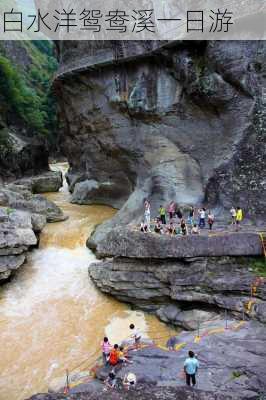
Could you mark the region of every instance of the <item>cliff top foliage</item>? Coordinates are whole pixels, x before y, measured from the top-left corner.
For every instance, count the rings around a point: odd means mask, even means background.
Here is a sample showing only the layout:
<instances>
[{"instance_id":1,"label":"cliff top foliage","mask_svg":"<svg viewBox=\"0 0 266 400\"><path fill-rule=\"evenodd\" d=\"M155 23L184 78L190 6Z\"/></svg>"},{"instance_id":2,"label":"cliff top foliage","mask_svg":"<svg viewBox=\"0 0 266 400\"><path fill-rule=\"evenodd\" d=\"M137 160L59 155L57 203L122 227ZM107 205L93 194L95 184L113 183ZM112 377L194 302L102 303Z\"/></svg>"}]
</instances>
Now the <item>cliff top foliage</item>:
<instances>
[{"instance_id":1,"label":"cliff top foliage","mask_svg":"<svg viewBox=\"0 0 266 400\"><path fill-rule=\"evenodd\" d=\"M8 126L23 126L24 130L28 136L39 135L46 135L49 141L53 141L53 136L56 131L56 118L55 101L52 94L51 85L52 77L57 67L57 62L54 55L52 42L46 41L41 41L25 42L21 41L19 42L3 42L0 46L0 114L4 123Z\"/></svg>"}]
</instances>

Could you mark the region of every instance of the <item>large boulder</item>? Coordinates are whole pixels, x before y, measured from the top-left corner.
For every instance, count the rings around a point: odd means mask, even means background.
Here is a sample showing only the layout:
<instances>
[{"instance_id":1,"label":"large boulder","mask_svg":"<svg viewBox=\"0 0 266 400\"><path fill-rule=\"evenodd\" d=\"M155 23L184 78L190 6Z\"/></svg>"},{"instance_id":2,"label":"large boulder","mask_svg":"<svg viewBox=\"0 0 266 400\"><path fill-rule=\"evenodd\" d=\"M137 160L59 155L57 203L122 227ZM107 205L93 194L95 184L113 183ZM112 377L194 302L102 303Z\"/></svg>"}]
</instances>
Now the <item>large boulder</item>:
<instances>
[{"instance_id":1,"label":"large boulder","mask_svg":"<svg viewBox=\"0 0 266 400\"><path fill-rule=\"evenodd\" d=\"M35 246L37 243L37 238L33 230L30 213L22 211L14 210L7 208L1 208L0 221L0 283L6 281L17 269L23 265L26 259L26 255L27 251L31 246Z\"/></svg>"},{"instance_id":2,"label":"large boulder","mask_svg":"<svg viewBox=\"0 0 266 400\"><path fill-rule=\"evenodd\" d=\"M13 209L28 211L32 214L38 214L44 216L48 222L57 222L65 220L67 217L63 213L61 209L54 203L43 196L38 194L32 194L32 193L28 186L26 186L19 184L17 185L13 184L10 186L8 185L0 188L0 206L9 207ZM42 221L33 216L34 223L41 226L43 223L43 219Z\"/></svg>"},{"instance_id":3,"label":"large boulder","mask_svg":"<svg viewBox=\"0 0 266 400\"><path fill-rule=\"evenodd\" d=\"M61 171L49 171L40 175L32 176L31 177L23 178L15 182L16 185L23 185L29 188L32 192L36 194L37 193L56 192L62 187L63 183L63 179Z\"/></svg>"}]
</instances>

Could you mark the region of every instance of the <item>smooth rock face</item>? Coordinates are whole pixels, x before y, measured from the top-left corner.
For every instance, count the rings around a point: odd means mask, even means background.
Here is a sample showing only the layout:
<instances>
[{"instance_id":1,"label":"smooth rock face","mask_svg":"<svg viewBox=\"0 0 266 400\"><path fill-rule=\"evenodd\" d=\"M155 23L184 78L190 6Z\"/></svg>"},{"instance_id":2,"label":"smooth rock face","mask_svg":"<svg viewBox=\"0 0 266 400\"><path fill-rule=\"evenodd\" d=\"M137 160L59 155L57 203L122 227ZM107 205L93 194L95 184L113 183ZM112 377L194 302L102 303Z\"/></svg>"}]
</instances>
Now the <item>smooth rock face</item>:
<instances>
[{"instance_id":1,"label":"smooth rock face","mask_svg":"<svg viewBox=\"0 0 266 400\"><path fill-rule=\"evenodd\" d=\"M61 121L64 126L62 133L62 146L70 164L68 179L73 196L72 202L89 204L94 202L111 205L121 210L111 221L98 228L94 236L95 241L99 242L105 233L115 225L123 225L140 218L143 213L143 199L150 198L152 207L152 216L156 216L159 205L174 200L181 204L199 204L203 202L221 214L233 204L240 205L244 210L245 217L260 223L265 217L265 160L264 153L265 143L262 96L265 47L265 42L215 41L211 42L192 42L174 43L162 48L165 43L141 42L74 42L64 42L60 44L60 68L55 86L58 93Z\"/></svg>"}]
</instances>

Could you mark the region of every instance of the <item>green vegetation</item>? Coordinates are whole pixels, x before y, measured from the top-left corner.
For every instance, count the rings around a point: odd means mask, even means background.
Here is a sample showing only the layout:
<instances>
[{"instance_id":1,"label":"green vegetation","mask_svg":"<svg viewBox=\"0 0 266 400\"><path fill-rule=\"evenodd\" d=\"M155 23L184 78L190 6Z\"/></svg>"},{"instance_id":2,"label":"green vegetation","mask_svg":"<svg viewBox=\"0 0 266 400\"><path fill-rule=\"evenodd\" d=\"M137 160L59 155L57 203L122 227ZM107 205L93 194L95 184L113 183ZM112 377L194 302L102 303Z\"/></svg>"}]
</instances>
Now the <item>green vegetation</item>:
<instances>
[{"instance_id":1,"label":"green vegetation","mask_svg":"<svg viewBox=\"0 0 266 400\"><path fill-rule=\"evenodd\" d=\"M235 370L237 371L233 371L232 374L232 379L236 379L242 376L243 375L245 374L241 371Z\"/></svg>"},{"instance_id":2,"label":"green vegetation","mask_svg":"<svg viewBox=\"0 0 266 400\"><path fill-rule=\"evenodd\" d=\"M257 257L259 258L252 259L251 262L250 266L251 266L253 272L258 276L262 277L266 277L266 258L264 257Z\"/></svg>"},{"instance_id":3,"label":"green vegetation","mask_svg":"<svg viewBox=\"0 0 266 400\"><path fill-rule=\"evenodd\" d=\"M23 54L27 60L26 67L21 61L16 63L12 54L6 50L3 45L0 49L0 104L2 104L0 112L5 118L7 125L16 115L16 121L18 118L30 133L30 135L39 134L46 135L51 142L56 131L56 113L55 102L51 88L51 83L53 75L57 67L57 63L53 53L53 46L51 42L47 41L40 41L28 42L16 42L16 47L19 54Z\"/></svg>"}]
</instances>

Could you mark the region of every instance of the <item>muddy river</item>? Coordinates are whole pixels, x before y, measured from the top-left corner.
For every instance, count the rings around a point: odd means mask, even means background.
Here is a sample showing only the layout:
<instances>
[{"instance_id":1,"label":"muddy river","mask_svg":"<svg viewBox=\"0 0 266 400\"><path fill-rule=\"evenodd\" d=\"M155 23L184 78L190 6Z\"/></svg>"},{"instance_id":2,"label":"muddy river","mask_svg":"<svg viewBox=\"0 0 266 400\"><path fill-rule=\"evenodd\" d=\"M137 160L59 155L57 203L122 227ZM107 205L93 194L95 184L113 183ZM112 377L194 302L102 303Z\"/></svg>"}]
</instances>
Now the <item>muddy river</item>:
<instances>
[{"instance_id":1,"label":"muddy river","mask_svg":"<svg viewBox=\"0 0 266 400\"><path fill-rule=\"evenodd\" d=\"M165 343L164 337L171 333L168 328L153 316L139 311L133 311L128 306L100 293L88 278L88 265L95 260L93 253L85 247L85 241L96 225L112 217L116 211L111 208L102 206L83 206L71 204L66 182L63 187L58 193L48 193L47 197L57 203L70 218L66 221L47 225L41 235L39 248L34 250L29 254L27 263L23 266L10 283L0 288L0 328L1 332L0 347L1 356L0 361L0 400L22 400L37 392L46 391L53 380L64 376L66 369L73 369L86 358L92 366L100 352L99 344L103 336L107 335L114 344L129 336L128 326L131 322L135 323L145 336L153 338L161 337L158 342ZM66 171L67 164L55 164L52 168Z\"/></svg>"}]
</instances>

